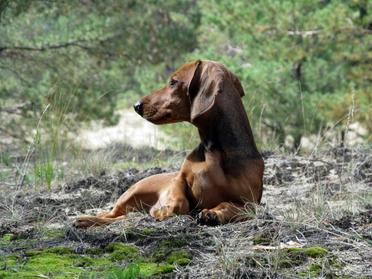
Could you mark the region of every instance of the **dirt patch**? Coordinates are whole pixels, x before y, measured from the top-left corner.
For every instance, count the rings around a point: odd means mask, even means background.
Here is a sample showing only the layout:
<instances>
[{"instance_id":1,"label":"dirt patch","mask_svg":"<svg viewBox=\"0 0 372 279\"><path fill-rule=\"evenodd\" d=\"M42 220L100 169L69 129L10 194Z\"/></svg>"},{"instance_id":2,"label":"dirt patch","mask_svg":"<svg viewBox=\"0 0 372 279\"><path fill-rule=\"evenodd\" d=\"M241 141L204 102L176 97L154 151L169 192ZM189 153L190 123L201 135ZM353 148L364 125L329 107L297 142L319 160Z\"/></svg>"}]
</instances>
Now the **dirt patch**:
<instances>
[{"instance_id":1,"label":"dirt patch","mask_svg":"<svg viewBox=\"0 0 372 279\"><path fill-rule=\"evenodd\" d=\"M165 134L155 125L148 122L143 119L136 113L132 110L122 110L117 112L120 121L114 126L108 127L104 127L102 123L96 122L91 123L91 126L80 130L76 140L85 149L95 150L106 147L119 142L128 144L129 145L137 147L148 146L159 149L166 149L164 142L169 142L171 139Z\"/></svg>"},{"instance_id":2,"label":"dirt patch","mask_svg":"<svg viewBox=\"0 0 372 279\"><path fill-rule=\"evenodd\" d=\"M372 179L371 168L372 158L370 149L346 150L334 149L323 152L322 156L302 157L265 153L265 187L262 204L257 207L257 213L245 222L214 227L199 226L192 216L177 216L161 222L155 222L148 214L134 213L123 221L103 228L77 230L70 225L75 216L109 209L117 198L135 182L150 175L173 170L161 168L153 168L142 171L131 169L112 173L108 172L72 180L49 191L37 191L33 189L6 189L1 197L0 252L0 278L39 276L53 278L63 269L64 278L71 278L71 274L79 278L118 278L130 273L135 277L184 278L244 278L343 277L370 277L372 268L371 183ZM36 274L34 264L46 264L47 259L54 261L55 268L43 269ZM68 250L49 250L54 247L62 247ZM113 243L120 243L115 246L108 246Z\"/></svg>"}]
</instances>

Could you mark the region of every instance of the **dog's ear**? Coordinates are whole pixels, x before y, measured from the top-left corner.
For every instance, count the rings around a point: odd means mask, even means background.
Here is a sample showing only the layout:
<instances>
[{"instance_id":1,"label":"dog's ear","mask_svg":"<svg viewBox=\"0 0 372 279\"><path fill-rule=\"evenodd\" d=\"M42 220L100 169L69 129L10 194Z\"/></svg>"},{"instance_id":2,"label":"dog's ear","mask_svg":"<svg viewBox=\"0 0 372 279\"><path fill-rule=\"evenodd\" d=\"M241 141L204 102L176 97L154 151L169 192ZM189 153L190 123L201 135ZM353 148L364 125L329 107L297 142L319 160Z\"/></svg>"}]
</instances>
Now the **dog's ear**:
<instances>
[{"instance_id":1,"label":"dog's ear","mask_svg":"<svg viewBox=\"0 0 372 279\"><path fill-rule=\"evenodd\" d=\"M245 94L242 86L239 80L235 75L236 74L234 74L230 72L232 83L233 81L234 86L238 93L239 93L240 97L243 97Z\"/></svg>"},{"instance_id":2,"label":"dog's ear","mask_svg":"<svg viewBox=\"0 0 372 279\"><path fill-rule=\"evenodd\" d=\"M191 123L198 117L204 114L212 108L215 102L216 95L222 91L223 72L219 68L216 64L208 61L201 61L199 60L195 62L195 70L188 87L188 94L190 101L191 106L190 113L190 117Z\"/></svg>"}]
</instances>

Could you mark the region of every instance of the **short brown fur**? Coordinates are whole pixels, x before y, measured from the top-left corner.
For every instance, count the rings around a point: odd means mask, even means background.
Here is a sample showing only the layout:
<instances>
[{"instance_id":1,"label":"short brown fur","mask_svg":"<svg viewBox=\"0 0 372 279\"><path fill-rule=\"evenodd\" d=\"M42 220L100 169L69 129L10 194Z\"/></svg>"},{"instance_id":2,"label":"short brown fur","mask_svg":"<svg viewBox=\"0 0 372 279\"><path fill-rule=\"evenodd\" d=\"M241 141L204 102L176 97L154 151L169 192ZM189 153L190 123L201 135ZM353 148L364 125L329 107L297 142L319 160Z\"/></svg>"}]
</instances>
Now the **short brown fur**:
<instances>
[{"instance_id":1,"label":"short brown fur","mask_svg":"<svg viewBox=\"0 0 372 279\"><path fill-rule=\"evenodd\" d=\"M241 214L246 203L260 203L262 193L264 164L261 156L256 147L249 122L241 100L244 95L244 91L237 77L220 64L212 61L198 60L184 65L171 75L169 84L145 97L141 101L143 105L143 117L154 124L163 124L184 121L191 122L198 129L201 141L200 145L191 152L186 158L178 172L150 176L136 183L121 196L111 211L93 216L80 216L73 225L82 228L107 224L122 219L128 212L144 210L158 220L163 220L175 214L189 214L196 211L200 211L198 217L199 223L213 225L242 220L247 218Z\"/></svg>"}]
</instances>

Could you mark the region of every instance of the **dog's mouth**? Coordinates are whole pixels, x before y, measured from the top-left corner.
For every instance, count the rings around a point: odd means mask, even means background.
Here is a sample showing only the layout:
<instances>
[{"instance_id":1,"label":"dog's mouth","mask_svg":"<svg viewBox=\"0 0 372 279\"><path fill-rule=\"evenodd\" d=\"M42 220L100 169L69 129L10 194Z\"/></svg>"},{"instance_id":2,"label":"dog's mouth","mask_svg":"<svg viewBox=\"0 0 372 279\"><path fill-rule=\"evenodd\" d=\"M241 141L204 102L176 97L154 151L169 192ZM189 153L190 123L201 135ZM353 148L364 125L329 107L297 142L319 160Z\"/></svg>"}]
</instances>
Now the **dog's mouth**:
<instances>
[{"instance_id":1,"label":"dog's mouth","mask_svg":"<svg viewBox=\"0 0 372 279\"><path fill-rule=\"evenodd\" d=\"M163 112L155 111L155 112L149 115L146 115L146 113L143 117L150 122L154 123L155 124L165 124L170 122L171 120L171 112L167 111L168 112Z\"/></svg>"}]
</instances>

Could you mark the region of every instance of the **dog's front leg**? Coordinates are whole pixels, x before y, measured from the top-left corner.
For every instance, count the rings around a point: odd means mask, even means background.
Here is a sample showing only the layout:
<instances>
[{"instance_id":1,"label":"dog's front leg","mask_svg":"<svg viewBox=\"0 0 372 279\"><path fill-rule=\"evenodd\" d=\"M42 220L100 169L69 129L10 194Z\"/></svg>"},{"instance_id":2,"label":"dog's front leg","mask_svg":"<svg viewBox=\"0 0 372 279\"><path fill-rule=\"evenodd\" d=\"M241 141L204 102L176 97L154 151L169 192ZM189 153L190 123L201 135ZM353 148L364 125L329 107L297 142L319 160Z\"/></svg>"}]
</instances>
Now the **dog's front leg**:
<instances>
[{"instance_id":1,"label":"dog's front leg","mask_svg":"<svg viewBox=\"0 0 372 279\"><path fill-rule=\"evenodd\" d=\"M174 215L185 214L189 213L189 203L187 199L185 194L186 190L186 182L184 178L180 175L175 177L169 187L162 192L159 199L158 203L150 210L150 214L157 220L161 221Z\"/></svg>"},{"instance_id":2,"label":"dog's front leg","mask_svg":"<svg viewBox=\"0 0 372 279\"><path fill-rule=\"evenodd\" d=\"M198 216L197 220L199 224L209 225L213 226L223 224L234 221L241 221L246 220L248 216L245 211L244 204L239 203L227 202L222 202L217 206L211 209L203 209Z\"/></svg>"}]
</instances>

